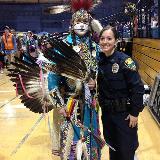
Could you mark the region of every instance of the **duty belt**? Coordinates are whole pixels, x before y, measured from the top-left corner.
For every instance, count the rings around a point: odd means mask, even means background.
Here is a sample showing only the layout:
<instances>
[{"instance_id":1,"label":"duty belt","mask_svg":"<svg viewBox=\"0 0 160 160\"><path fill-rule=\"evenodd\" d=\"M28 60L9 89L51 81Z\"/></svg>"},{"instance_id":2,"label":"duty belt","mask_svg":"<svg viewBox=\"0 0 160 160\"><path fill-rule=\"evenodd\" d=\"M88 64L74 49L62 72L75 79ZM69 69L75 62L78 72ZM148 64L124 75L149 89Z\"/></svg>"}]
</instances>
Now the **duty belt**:
<instances>
[{"instance_id":1,"label":"duty belt","mask_svg":"<svg viewBox=\"0 0 160 160\"><path fill-rule=\"evenodd\" d=\"M108 99L106 99L101 103L101 107L103 111L110 112L125 112L130 110L130 104L128 99L116 99L112 100Z\"/></svg>"}]
</instances>

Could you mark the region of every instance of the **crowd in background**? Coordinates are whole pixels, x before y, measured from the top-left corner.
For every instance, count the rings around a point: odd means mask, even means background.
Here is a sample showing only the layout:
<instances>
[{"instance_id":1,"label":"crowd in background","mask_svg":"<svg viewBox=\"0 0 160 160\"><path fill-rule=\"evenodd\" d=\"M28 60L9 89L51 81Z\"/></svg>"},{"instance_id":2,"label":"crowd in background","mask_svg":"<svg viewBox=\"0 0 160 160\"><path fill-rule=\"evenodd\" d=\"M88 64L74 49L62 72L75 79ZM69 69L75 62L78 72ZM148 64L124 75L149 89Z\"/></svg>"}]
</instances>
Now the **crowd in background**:
<instances>
[{"instance_id":1,"label":"crowd in background","mask_svg":"<svg viewBox=\"0 0 160 160\"><path fill-rule=\"evenodd\" d=\"M43 51L45 43L47 42L46 40L48 36L48 33L40 35L36 34L35 35L32 31L24 32L17 32L13 29L9 29L11 28L7 26L5 26L4 31L0 37L0 72L2 75L4 68L6 68L12 63L10 62L15 62L15 57L17 57L19 58L27 61L27 57L32 59L36 59L38 56L39 52L38 52L39 50Z\"/></svg>"},{"instance_id":2,"label":"crowd in background","mask_svg":"<svg viewBox=\"0 0 160 160\"><path fill-rule=\"evenodd\" d=\"M38 34L34 34L32 31L24 32L17 32L13 29L7 26L5 26L3 32L0 36L0 71L1 75L3 73L3 69L9 65L10 65L10 63L15 61L15 57L17 57L21 59L26 59L25 57L29 56L30 58L34 58L38 57L38 50L39 50L43 51L44 47L44 45L47 41L46 40L49 35L47 32L42 33ZM136 17L133 23L133 24L129 22L125 24L121 24L121 23L117 21L114 25L117 28L118 32L120 38L118 46L118 50L128 53L131 53L131 49L132 47L130 43L128 41L129 38L131 38L131 33L133 37L137 37L138 35L138 20ZM158 35L158 20L156 16L155 16L151 18L151 33L153 38L156 38ZM60 35L60 33L55 33L51 35L55 34ZM133 27L133 31L132 31L131 27L132 25Z\"/></svg>"},{"instance_id":3,"label":"crowd in background","mask_svg":"<svg viewBox=\"0 0 160 160\"><path fill-rule=\"evenodd\" d=\"M13 29L7 26L5 26L3 32L0 36L0 72L2 75L4 68L7 68L10 64L10 63L15 61L15 58L13 57L17 57L24 60L27 60L27 56L28 57L32 59L36 59L38 56L39 51L43 51L45 47L44 47L47 42L47 40L50 35L50 34L46 32L38 34L34 34L32 31L24 32L17 32ZM126 48L127 44L120 33L121 31L121 27L117 28L119 30L119 34L122 39L120 39L118 47L118 50L123 51L125 51L125 46ZM65 36L68 33L53 33L52 36L57 36L57 35L61 37ZM128 38L130 36L123 36L125 37L124 38Z\"/></svg>"}]
</instances>

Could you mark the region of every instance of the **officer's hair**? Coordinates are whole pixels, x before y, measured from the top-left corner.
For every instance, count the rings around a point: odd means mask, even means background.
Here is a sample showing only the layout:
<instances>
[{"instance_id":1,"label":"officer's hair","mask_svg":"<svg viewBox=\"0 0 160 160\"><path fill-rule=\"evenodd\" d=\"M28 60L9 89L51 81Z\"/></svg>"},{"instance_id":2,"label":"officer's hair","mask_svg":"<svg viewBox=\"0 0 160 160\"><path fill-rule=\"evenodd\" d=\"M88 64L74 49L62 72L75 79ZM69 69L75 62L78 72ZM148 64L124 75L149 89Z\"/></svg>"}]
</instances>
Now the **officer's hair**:
<instances>
[{"instance_id":1,"label":"officer's hair","mask_svg":"<svg viewBox=\"0 0 160 160\"><path fill-rule=\"evenodd\" d=\"M99 38L102 36L103 32L107 30L111 30L113 33L116 40L118 39L118 34L116 28L112 26L108 25L102 29L100 33Z\"/></svg>"}]
</instances>

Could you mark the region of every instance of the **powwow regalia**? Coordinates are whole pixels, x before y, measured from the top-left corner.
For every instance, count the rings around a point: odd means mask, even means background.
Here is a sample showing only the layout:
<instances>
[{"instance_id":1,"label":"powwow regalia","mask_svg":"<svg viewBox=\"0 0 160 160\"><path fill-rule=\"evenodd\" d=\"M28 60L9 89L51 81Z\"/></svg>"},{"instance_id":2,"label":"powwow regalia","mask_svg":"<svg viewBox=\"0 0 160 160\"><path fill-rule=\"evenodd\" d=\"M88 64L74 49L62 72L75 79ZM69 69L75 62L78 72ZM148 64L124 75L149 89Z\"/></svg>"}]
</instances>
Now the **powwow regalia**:
<instances>
[{"instance_id":1,"label":"powwow regalia","mask_svg":"<svg viewBox=\"0 0 160 160\"><path fill-rule=\"evenodd\" d=\"M15 67L15 69L10 69L11 80L16 83L15 85L22 101L27 108L36 113L41 113L48 112L53 109L54 114L53 131L54 136L53 141L53 153L59 153L62 160L72 160L76 159L79 160L84 159L99 160L101 155L100 151L105 142L100 137L98 113L99 109L97 101L97 93L96 89L90 90L88 83L91 78L96 80L97 70L97 64L96 57L99 51L99 47L92 39L92 29L96 28L100 26L99 30L103 29L95 19L94 21L88 11L92 8L92 0L72 0L71 4L73 12L72 19L71 33L67 37L62 40L54 38L49 38L50 47L46 49L44 53L43 52L44 58L41 53L37 62L30 60L30 63L21 61L17 59L17 63L12 63ZM65 109L65 116L60 115L58 111L62 109Z\"/></svg>"}]
</instances>

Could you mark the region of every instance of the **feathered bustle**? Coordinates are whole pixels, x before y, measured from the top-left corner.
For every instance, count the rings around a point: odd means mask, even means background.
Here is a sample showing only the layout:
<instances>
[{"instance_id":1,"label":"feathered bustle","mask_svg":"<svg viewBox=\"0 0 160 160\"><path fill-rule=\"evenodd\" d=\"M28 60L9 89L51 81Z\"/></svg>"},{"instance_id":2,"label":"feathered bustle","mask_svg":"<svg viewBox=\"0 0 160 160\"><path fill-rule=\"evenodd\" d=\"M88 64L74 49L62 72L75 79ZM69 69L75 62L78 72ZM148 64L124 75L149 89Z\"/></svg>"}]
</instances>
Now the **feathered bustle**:
<instances>
[{"instance_id":1,"label":"feathered bustle","mask_svg":"<svg viewBox=\"0 0 160 160\"><path fill-rule=\"evenodd\" d=\"M32 63L28 63L17 58L15 58L16 60L15 64L14 62L10 63L15 67L8 69L9 73L8 75L11 79L12 82L14 82L14 86L16 87L17 92L20 96L20 98L26 107L30 109L33 112L37 113L41 113L48 112L54 108L54 107L49 97L49 92L47 88L48 86L47 81L45 78L44 83L45 94L43 94L42 87L42 83L40 79L40 67L33 61L29 61ZM45 70L42 71L45 73Z\"/></svg>"},{"instance_id":2,"label":"feathered bustle","mask_svg":"<svg viewBox=\"0 0 160 160\"><path fill-rule=\"evenodd\" d=\"M81 58L73 49L73 48L62 41L61 40L51 39L50 42L50 44L54 47L47 50L46 51L44 55L45 57L49 59L56 64L56 72L62 75L64 75L69 78L76 79L84 79L87 72L87 70L86 66L84 62ZM56 48L57 52L53 49ZM64 54L59 54L58 52L62 53Z\"/></svg>"}]
</instances>

